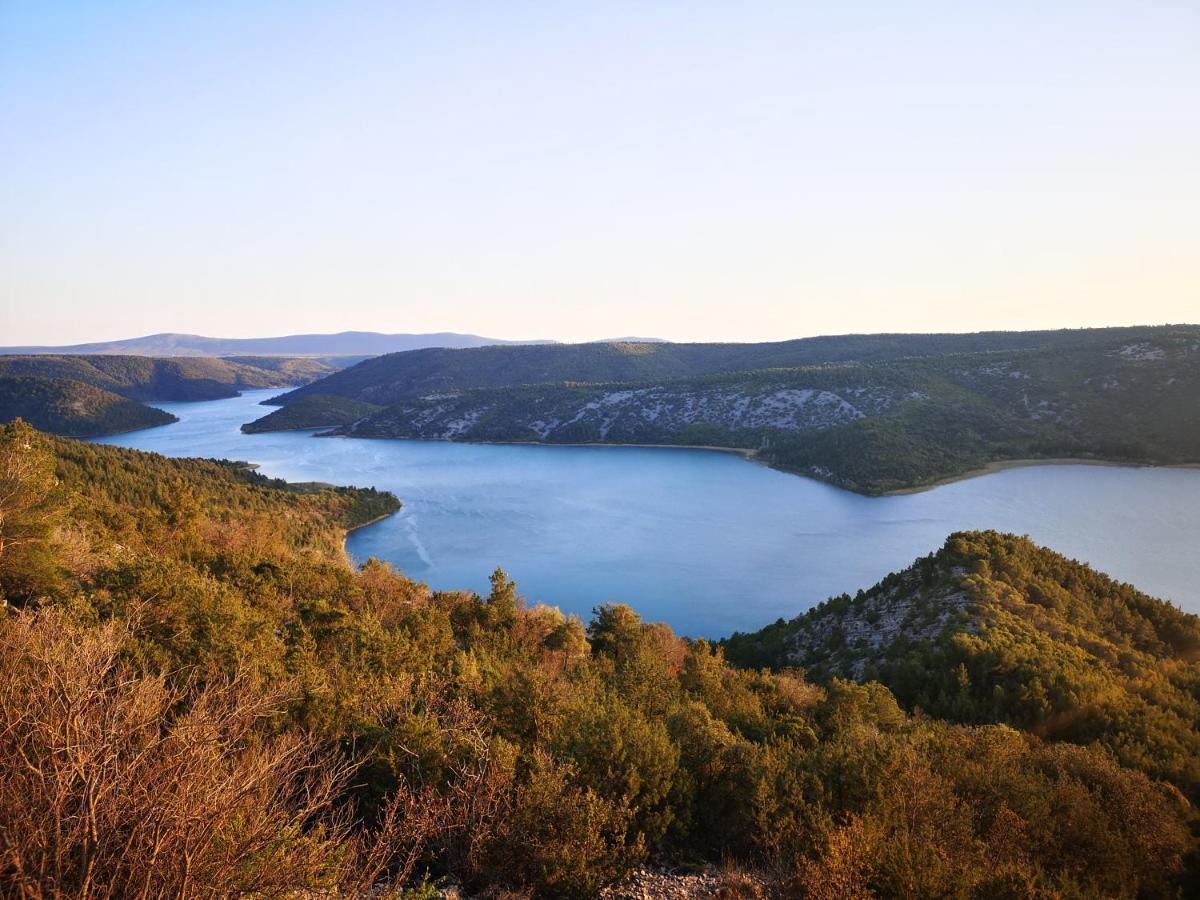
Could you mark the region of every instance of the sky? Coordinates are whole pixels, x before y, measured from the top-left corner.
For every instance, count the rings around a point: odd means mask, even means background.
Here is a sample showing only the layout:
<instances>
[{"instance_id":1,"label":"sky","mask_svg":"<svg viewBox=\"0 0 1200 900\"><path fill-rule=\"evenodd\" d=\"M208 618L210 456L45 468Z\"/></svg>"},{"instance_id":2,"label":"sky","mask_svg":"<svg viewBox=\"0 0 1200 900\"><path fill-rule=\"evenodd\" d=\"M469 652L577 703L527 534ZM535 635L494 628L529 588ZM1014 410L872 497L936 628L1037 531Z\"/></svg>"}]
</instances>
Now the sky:
<instances>
[{"instance_id":1,"label":"sky","mask_svg":"<svg viewBox=\"0 0 1200 900\"><path fill-rule=\"evenodd\" d=\"M768 340L827 333L1009 329L1200 321L1200 4L1194 0L1072 0L988 3L843 0L826 2L518 2L78 2L0 0L0 344L73 343L169 331L236 337L346 330L471 332L500 338L582 340L635 334L681 340Z\"/></svg>"}]
</instances>

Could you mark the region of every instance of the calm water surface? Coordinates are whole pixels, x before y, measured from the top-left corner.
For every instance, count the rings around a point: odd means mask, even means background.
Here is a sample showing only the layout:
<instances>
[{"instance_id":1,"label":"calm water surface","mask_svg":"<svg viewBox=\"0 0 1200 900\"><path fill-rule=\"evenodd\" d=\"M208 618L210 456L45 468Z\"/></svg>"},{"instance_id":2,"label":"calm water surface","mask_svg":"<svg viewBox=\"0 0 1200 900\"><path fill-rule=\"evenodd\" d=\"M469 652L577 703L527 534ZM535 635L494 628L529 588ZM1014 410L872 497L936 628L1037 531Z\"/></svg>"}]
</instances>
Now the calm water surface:
<instances>
[{"instance_id":1,"label":"calm water surface","mask_svg":"<svg viewBox=\"0 0 1200 900\"><path fill-rule=\"evenodd\" d=\"M178 424L108 438L101 441L176 456L222 457L256 462L268 476L385 488L405 502L400 514L351 534L347 548L358 560L377 555L436 588L486 590L488 573L502 564L526 597L584 615L600 602L630 602L648 619L666 621L682 634L719 636L795 615L830 595L854 591L938 548L952 530L992 528L1019 533L1193 611L1200 612L1200 470L1065 466L1014 469L902 497L866 498L720 452L650 448L471 445L432 441L317 439L311 431L243 436L238 426L270 411L257 404L275 391L254 391L232 400L157 404L182 419Z\"/></svg>"}]
</instances>

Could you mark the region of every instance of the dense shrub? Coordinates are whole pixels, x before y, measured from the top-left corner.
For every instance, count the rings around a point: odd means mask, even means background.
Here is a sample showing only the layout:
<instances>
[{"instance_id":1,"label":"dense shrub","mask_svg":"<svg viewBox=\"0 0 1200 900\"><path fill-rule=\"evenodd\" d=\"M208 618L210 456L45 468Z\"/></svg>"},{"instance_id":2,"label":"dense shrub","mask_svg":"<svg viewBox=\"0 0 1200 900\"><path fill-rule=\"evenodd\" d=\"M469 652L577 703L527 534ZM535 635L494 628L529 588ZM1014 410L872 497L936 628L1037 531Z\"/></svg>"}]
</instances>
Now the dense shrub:
<instances>
[{"instance_id":1,"label":"dense shrub","mask_svg":"<svg viewBox=\"0 0 1200 900\"><path fill-rule=\"evenodd\" d=\"M683 640L625 607L602 607L589 625L523 602L510 578L497 570L489 594L434 593L373 561L356 571L347 564L340 536L383 498L364 492L297 489L248 475L239 467L42 440L26 433L35 465L0 472L25 499L6 508L3 526L26 534L50 576L16 597L0 627L0 854L0 893L118 895L164 895L338 890L348 895L455 874L472 890L588 897L652 854L768 867L788 896L1169 896L1184 880L1192 810L1180 794L1097 748L1052 744L1009 727L952 725L905 713L887 687L836 680L817 687L796 671L736 670L710 643ZM4 548L0 571L20 582L25 557ZM1166 627L1155 640L1187 640Z\"/></svg>"}]
</instances>

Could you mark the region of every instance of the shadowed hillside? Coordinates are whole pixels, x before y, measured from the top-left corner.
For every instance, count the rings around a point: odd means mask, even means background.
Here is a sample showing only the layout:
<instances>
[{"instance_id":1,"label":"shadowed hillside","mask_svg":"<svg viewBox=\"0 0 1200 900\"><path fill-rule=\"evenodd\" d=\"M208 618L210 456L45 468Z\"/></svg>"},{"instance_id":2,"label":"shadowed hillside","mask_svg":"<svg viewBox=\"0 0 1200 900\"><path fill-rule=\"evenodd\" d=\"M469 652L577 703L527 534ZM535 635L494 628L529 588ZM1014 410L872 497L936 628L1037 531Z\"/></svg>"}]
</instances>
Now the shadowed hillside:
<instances>
[{"instance_id":1,"label":"shadowed hillside","mask_svg":"<svg viewBox=\"0 0 1200 900\"><path fill-rule=\"evenodd\" d=\"M465 350L430 349L381 356L322 379L319 385L301 387L277 399L282 404L309 393L335 394L384 406L441 392L562 382L594 383L680 379L713 374L846 363L882 363L910 357L942 356L948 354L1046 349L1066 350L1129 345L1152 338L1200 338L1200 327L1171 326L1034 332L989 332L970 334L897 334L825 336L778 342L742 344L606 343L488 347Z\"/></svg>"},{"instance_id":2,"label":"shadowed hillside","mask_svg":"<svg viewBox=\"0 0 1200 900\"><path fill-rule=\"evenodd\" d=\"M256 433L348 425L379 411L382 407L348 398L317 394L303 396L285 407L280 408L259 419L241 426L242 433Z\"/></svg>"},{"instance_id":3,"label":"shadowed hillside","mask_svg":"<svg viewBox=\"0 0 1200 900\"><path fill-rule=\"evenodd\" d=\"M241 390L282 386L315 379L334 371L334 367L314 360L292 360L276 359L248 361L199 358L161 359L140 356L0 355L0 374L68 379L92 385L135 400L189 401L218 399L236 396Z\"/></svg>"},{"instance_id":4,"label":"shadowed hillside","mask_svg":"<svg viewBox=\"0 0 1200 900\"><path fill-rule=\"evenodd\" d=\"M108 435L166 424L177 421L175 416L91 385L65 379L0 376L0 424L20 417L43 431L76 437Z\"/></svg>"}]
</instances>

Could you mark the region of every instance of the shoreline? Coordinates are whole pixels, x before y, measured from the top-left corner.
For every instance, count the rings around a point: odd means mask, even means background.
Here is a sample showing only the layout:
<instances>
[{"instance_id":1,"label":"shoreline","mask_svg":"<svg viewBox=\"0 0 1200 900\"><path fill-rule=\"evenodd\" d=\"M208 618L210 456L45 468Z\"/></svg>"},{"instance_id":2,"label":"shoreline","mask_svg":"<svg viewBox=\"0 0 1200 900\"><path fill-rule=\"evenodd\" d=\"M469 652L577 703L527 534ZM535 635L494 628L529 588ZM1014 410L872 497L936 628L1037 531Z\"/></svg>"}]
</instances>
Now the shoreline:
<instances>
[{"instance_id":1,"label":"shoreline","mask_svg":"<svg viewBox=\"0 0 1200 900\"><path fill-rule=\"evenodd\" d=\"M351 534L356 531L371 525L376 524L398 513L403 507L403 501L401 501L401 507L392 512L382 514L368 521L347 528L343 536L342 543L342 553L348 565L353 569L355 566L354 560L348 550L348 540Z\"/></svg>"},{"instance_id":2,"label":"shoreline","mask_svg":"<svg viewBox=\"0 0 1200 900\"><path fill-rule=\"evenodd\" d=\"M1144 462L1131 462L1083 457L1027 458L995 460L975 469L937 479L928 483L878 492L869 492L850 489L806 471L774 465L760 458L757 450L709 445L647 443L579 442L457 440L453 438L425 437L400 437L338 434L325 431L312 436L353 439L441 442L498 446L573 447L600 447L698 450L734 454L750 462L787 474L799 476L831 487L868 497L888 497L915 494L958 482L994 474L1011 469L1042 466L1088 466L1133 468L1200 469L1200 462L1167 464Z\"/></svg>"},{"instance_id":3,"label":"shoreline","mask_svg":"<svg viewBox=\"0 0 1200 900\"><path fill-rule=\"evenodd\" d=\"M508 441L464 441L460 443L473 443L491 445L534 446L553 447L600 447L699 450L735 454L752 461L756 461L757 451L746 448L725 447L712 445L675 444L659 443L580 442ZM433 439L453 442L453 439Z\"/></svg>"},{"instance_id":4,"label":"shoreline","mask_svg":"<svg viewBox=\"0 0 1200 900\"><path fill-rule=\"evenodd\" d=\"M391 517L401 510L399 509L392 512L382 514L370 520L347 528L346 533L347 536L355 531L377 523Z\"/></svg>"},{"instance_id":5,"label":"shoreline","mask_svg":"<svg viewBox=\"0 0 1200 900\"><path fill-rule=\"evenodd\" d=\"M685 450L699 450L737 454L751 461L760 462L757 458L757 451L747 448L726 447L711 445L656 443L582 442L563 442L502 440L458 440L454 438L438 437L417 437L347 434L336 433L329 431L322 431L312 436L319 437L370 440L388 440L418 442L439 442L455 444L495 446L526 446L551 448L560 447L583 447L640 448ZM269 433L284 433L289 431L312 430L313 429L276 429ZM336 428L341 426L321 426L317 431L321 428Z\"/></svg>"},{"instance_id":6,"label":"shoreline","mask_svg":"<svg viewBox=\"0 0 1200 900\"><path fill-rule=\"evenodd\" d=\"M881 497L900 496L924 492L938 487L989 475L1012 469L1043 466L1088 466L1126 468L1200 469L1200 463L1184 463L1166 464L1127 462L1090 458L1055 457L1057 458L1028 458L992 461L981 467L955 475L948 476L923 485L895 489L872 495Z\"/></svg>"}]
</instances>

